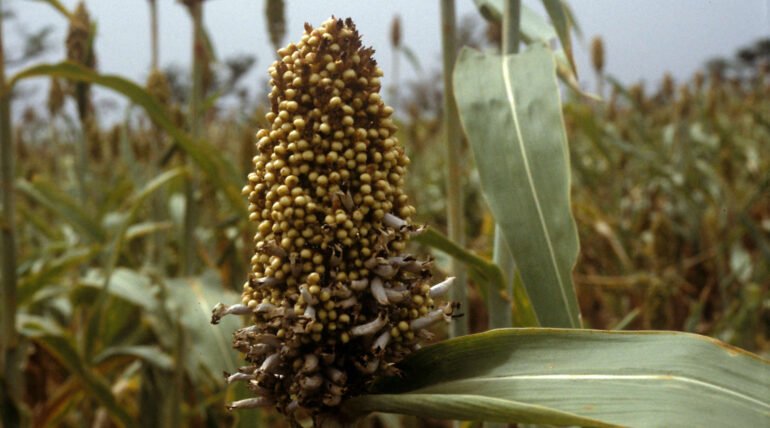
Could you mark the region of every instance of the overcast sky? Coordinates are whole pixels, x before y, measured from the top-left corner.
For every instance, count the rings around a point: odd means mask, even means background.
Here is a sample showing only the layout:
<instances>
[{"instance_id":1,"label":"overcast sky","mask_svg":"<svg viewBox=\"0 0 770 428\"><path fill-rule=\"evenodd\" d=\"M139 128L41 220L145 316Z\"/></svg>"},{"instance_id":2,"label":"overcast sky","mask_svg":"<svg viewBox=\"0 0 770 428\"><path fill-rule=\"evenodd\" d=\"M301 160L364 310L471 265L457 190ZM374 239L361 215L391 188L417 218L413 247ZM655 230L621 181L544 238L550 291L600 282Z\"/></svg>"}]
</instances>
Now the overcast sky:
<instances>
[{"instance_id":1,"label":"overcast sky","mask_svg":"<svg viewBox=\"0 0 770 428\"><path fill-rule=\"evenodd\" d=\"M586 0L569 2L583 33L583 40L576 40L575 54L583 87L593 88L593 77L588 56L588 46L593 36L600 35L605 39L606 70L626 84L645 79L649 87L656 86L663 73L669 70L679 81L687 78L708 59L717 56L730 56L739 48L764 37L770 37L770 0L719 1L689 0ZM389 44L390 23L394 15L399 14L402 20L403 43L419 55L424 68L438 68L440 63L439 1L435 0L345 1L287 0L287 24L286 43L299 39L306 21L316 26L333 14L338 17L352 17L363 36L364 43L375 48L377 58L385 70L384 85L389 86L392 53ZM98 24L97 51L100 72L119 74L138 82L144 82L150 64L149 9L147 0L86 0L87 7ZM208 0L204 8L204 19L220 59L239 54L251 54L257 57L257 64L247 79L253 89L262 82L273 55L265 27L264 0ZM191 24L186 10L175 0L157 0L159 4L160 36L160 61L163 66L173 64L186 67L190 59ZM64 56L63 41L66 36L66 24L61 15L44 2L29 0L7 0L2 4L16 12L18 19L4 28L9 37L6 49L18 48L19 42L11 37L20 25L30 32L49 24L56 26L52 39L57 45L47 61L58 61ZM472 0L457 0L457 18L477 13ZM417 74L402 60L402 79L413 79ZM77 0L59 0L69 8L74 8ZM541 11L540 2L524 1Z\"/></svg>"}]
</instances>

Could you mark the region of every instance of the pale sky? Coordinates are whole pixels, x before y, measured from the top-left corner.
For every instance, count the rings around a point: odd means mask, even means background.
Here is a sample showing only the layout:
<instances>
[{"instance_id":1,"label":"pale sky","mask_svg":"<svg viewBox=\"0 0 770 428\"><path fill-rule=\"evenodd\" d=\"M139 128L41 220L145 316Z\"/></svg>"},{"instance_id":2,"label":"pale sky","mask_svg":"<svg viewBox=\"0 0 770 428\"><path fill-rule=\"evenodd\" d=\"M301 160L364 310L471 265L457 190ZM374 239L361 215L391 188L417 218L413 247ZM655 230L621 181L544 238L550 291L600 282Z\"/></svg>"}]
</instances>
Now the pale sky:
<instances>
[{"instance_id":1,"label":"pale sky","mask_svg":"<svg viewBox=\"0 0 770 428\"><path fill-rule=\"evenodd\" d=\"M644 79L649 87L655 87L665 71L671 72L677 80L685 79L707 60L715 56L731 56L737 49L764 37L770 37L770 0L737 1L669 0L574 0L569 2L583 33L583 40L575 39L575 53L582 86L592 89L594 84L587 48L593 35L601 35L605 41L606 70L626 84ZM304 21L316 26L333 14L338 17L352 17L363 36L364 44L375 47L377 60L385 69L384 86L388 88L392 53L388 43L392 16L399 14L402 20L403 43L419 55L424 69L437 69L440 65L439 1L435 0L347 1L286 0L287 30L285 44L301 37ZM149 9L147 0L86 0L87 7L98 24L97 51L100 72L118 74L140 83L145 81L150 62ZM273 55L265 27L264 0L210 0L205 3L204 19L220 60L238 54L255 54L258 61L246 80L253 88L262 83ZM190 60L191 24L186 10L175 0L158 0L160 27L160 61L162 66L173 64L186 67ZM6 49L19 48L19 43L12 36L20 24L31 32L49 24L56 25L52 39L57 48L45 60L53 62L63 59L66 27L63 17L43 2L30 0L7 0L2 4L16 12L18 20L4 28L8 38ZM477 13L472 0L457 0L457 20L468 14ZM401 81L413 79L417 76L405 60L401 60ZM77 0L60 0L67 8L74 8ZM542 11L539 2L526 0L534 9ZM106 92L98 92L97 97L104 97Z\"/></svg>"}]
</instances>

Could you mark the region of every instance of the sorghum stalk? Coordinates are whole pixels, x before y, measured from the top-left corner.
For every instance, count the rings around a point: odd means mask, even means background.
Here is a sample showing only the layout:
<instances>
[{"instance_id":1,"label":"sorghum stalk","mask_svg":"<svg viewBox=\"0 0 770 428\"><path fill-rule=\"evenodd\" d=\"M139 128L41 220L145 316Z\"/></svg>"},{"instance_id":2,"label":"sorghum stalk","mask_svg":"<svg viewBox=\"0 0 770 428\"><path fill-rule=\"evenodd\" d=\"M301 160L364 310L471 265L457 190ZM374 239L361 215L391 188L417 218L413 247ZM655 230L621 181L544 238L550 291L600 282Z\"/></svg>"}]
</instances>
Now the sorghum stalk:
<instances>
[{"instance_id":1,"label":"sorghum stalk","mask_svg":"<svg viewBox=\"0 0 770 428\"><path fill-rule=\"evenodd\" d=\"M276 51L280 48L284 38L286 29L285 16L285 5L283 0L267 0L265 4L265 14L266 22L271 43Z\"/></svg>"},{"instance_id":2,"label":"sorghum stalk","mask_svg":"<svg viewBox=\"0 0 770 428\"><path fill-rule=\"evenodd\" d=\"M156 98L167 113L171 111L170 105L171 97L170 88L165 74L156 67L153 67L148 77L146 85L148 93L152 95ZM164 132L156 123L151 124L151 137L150 154L152 175L155 176L161 172L162 167ZM162 272L165 268L166 254L166 233L162 231L158 231L153 234L153 257L152 259ZM162 221L164 217L164 207L167 199L163 192L159 192L152 197L152 213L154 218L158 221ZM152 62L156 62L155 58Z\"/></svg>"},{"instance_id":3,"label":"sorghum stalk","mask_svg":"<svg viewBox=\"0 0 770 428\"><path fill-rule=\"evenodd\" d=\"M193 22L192 83L191 85L189 123L192 136L197 139L201 138L203 133L203 125L201 115L201 109L203 94L204 50L203 23L202 19L203 0L186 0L182 2L187 3ZM195 228L195 217L196 209L194 205L195 184L190 176L185 183L185 206L182 242L182 270L185 275L190 275L194 272L195 244L194 234Z\"/></svg>"},{"instance_id":4,"label":"sorghum stalk","mask_svg":"<svg viewBox=\"0 0 770 428\"><path fill-rule=\"evenodd\" d=\"M233 306L217 305L213 310L212 323L229 314L248 315L254 324L236 332L234 344L250 365L227 377L227 382L244 381L258 397L229 404L230 408L274 407L286 415L310 414L316 416L335 414L343 399L362 393L376 375L393 372L393 364L419 346L420 339L431 335L424 328L438 321L451 319L455 304L436 305L433 301L448 290L449 282L430 287L430 265L404 253L408 238L424 229L411 225L410 218L415 211L404 191L406 166L410 162L394 135L397 129L390 117L393 111L380 98L382 70L376 65L371 48L364 47L352 20L331 19L315 30L307 23L301 40L277 51L281 59L270 67L271 82L269 127L257 132L257 154L244 192L249 198L249 219L258 225L254 241L256 253L251 261L252 272L244 285L241 303Z\"/></svg>"},{"instance_id":5,"label":"sorghum stalk","mask_svg":"<svg viewBox=\"0 0 770 428\"><path fill-rule=\"evenodd\" d=\"M13 186L15 166L13 158L14 154L11 133L10 96L5 77L2 22L0 18L0 188L2 192L3 214L0 226L0 235L2 239L2 334L0 340L0 369L4 378L11 375L14 370L9 367L12 360L10 353L17 343L16 328L17 283L16 266L15 223L15 204Z\"/></svg>"},{"instance_id":6,"label":"sorghum stalk","mask_svg":"<svg viewBox=\"0 0 770 428\"><path fill-rule=\"evenodd\" d=\"M157 4L156 0L148 0L150 9L150 23L151 45L151 69L154 70L158 68L158 31L157 8Z\"/></svg>"},{"instance_id":7,"label":"sorghum stalk","mask_svg":"<svg viewBox=\"0 0 770 428\"><path fill-rule=\"evenodd\" d=\"M447 148L448 173L447 178L447 204L448 232L449 238L462 247L465 247L464 224L463 180L460 159L462 149L460 123L459 115L454 97L452 82L453 67L456 61L456 21L454 0L441 0L443 80L444 92L444 114L443 125ZM451 267L453 275L457 278L458 286L453 288L452 299L467 311L468 307L466 273L463 264L452 258ZM463 317L457 322L452 323L450 333L452 337L462 336L468 334L468 317Z\"/></svg>"},{"instance_id":8,"label":"sorghum stalk","mask_svg":"<svg viewBox=\"0 0 770 428\"><path fill-rule=\"evenodd\" d=\"M17 293L17 268L15 208L14 191L14 154L11 132L12 123L11 118L10 91L5 77L4 44L2 21L0 18L0 191L2 195L2 218L0 222L1 263L2 286L0 297L2 304L2 314L0 320L0 387L5 389L2 415L0 415L0 425L13 426L21 425L22 405L25 377L19 367L27 358L25 347L21 346L16 329ZM2 0L0 0L0 10L2 10Z\"/></svg>"}]
</instances>

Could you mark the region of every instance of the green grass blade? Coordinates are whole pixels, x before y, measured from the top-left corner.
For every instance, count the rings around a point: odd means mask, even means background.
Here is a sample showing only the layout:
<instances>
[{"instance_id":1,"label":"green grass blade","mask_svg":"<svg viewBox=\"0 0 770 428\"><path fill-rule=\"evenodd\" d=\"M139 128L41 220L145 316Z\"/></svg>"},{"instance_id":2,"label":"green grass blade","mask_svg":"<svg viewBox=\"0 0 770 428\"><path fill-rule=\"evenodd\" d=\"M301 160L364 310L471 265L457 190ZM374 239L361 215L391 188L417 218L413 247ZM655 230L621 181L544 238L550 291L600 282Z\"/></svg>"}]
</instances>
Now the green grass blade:
<instances>
[{"instance_id":1,"label":"green grass blade","mask_svg":"<svg viewBox=\"0 0 770 428\"><path fill-rule=\"evenodd\" d=\"M114 358L123 357L130 357L137 358L152 364L161 369L169 371L174 370L173 359L159 347L155 345L135 345L131 346L113 346L106 349L96 356L94 360L97 365L102 364Z\"/></svg>"},{"instance_id":2,"label":"green grass blade","mask_svg":"<svg viewBox=\"0 0 770 428\"><path fill-rule=\"evenodd\" d=\"M362 400L354 400L357 410L362 412L373 411L414 415L425 418L464 420L473 421L483 420L489 422L546 423L563 426L617 426L586 417L545 407L512 400L481 396L470 393L466 394L427 394L412 393L400 395L387 394L367 396Z\"/></svg>"},{"instance_id":3,"label":"green grass blade","mask_svg":"<svg viewBox=\"0 0 770 428\"><path fill-rule=\"evenodd\" d=\"M580 315L571 274L579 250L576 227L570 209L570 194L569 157L553 57L547 49L538 46L520 54L501 56L484 54L468 49L462 51L455 70L455 92L464 129L473 150L483 190L495 219L504 234L540 324L551 327L580 327Z\"/></svg>"},{"instance_id":4,"label":"green grass blade","mask_svg":"<svg viewBox=\"0 0 770 428\"><path fill-rule=\"evenodd\" d=\"M66 19L71 19L72 15L70 11L58 0L30 0L48 4L62 14Z\"/></svg>"},{"instance_id":5,"label":"green grass blade","mask_svg":"<svg viewBox=\"0 0 770 428\"><path fill-rule=\"evenodd\" d=\"M96 84L111 89L124 95L134 103L142 107L151 119L166 131L217 186L222 190L234 209L246 216L246 205L240 193L240 184L243 179L237 175L237 169L228 163L217 149L203 140L197 141L176 126L157 100L144 89L133 83L121 77L113 75L102 75L92 70L71 62L66 61L56 64L41 64L21 71L13 76L9 83L10 88L22 79L43 76L54 76Z\"/></svg>"},{"instance_id":6,"label":"green grass blade","mask_svg":"<svg viewBox=\"0 0 770 428\"><path fill-rule=\"evenodd\" d=\"M472 276L480 276L484 281L476 281L483 295L487 296L491 293L501 293L506 291L506 280L504 274L496 264L481 257L461 247L439 232L429 228L426 232L414 238L415 241L441 251L463 263L472 271ZM517 291L515 286L513 300L515 310L513 316L518 326L538 326L537 321L530 301L525 292ZM488 284L493 286L494 290L489 289ZM511 295L504 298L510 299Z\"/></svg>"},{"instance_id":7,"label":"green grass blade","mask_svg":"<svg viewBox=\"0 0 770 428\"><path fill-rule=\"evenodd\" d=\"M562 0L543 0L543 4L551 20L569 64L573 73L577 74L577 70L572 53L572 47L570 33L570 17Z\"/></svg>"},{"instance_id":8,"label":"green grass blade","mask_svg":"<svg viewBox=\"0 0 770 428\"><path fill-rule=\"evenodd\" d=\"M110 279L113 271L117 265L119 256L125 240L127 231L138 211L146 199L168 182L187 173L186 168L180 167L162 173L148 182L133 198L125 216L122 222L112 238L106 250L107 257L104 282L101 292L97 301L94 305L90 316L85 337L85 348L86 355L91 356L94 349L94 345L104 324L104 310L107 306L110 295L109 288L111 284Z\"/></svg>"},{"instance_id":9,"label":"green grass blade","mask_svg":"<svg viewBox=\"0 0 770 428\"><path fill-rule=\"evenodd\" d=\"M399 365L400 376L380 379L374 386L373 395L357 397L346 403L347 408L370 411L397 411L440 418L443 405L443 416L466 420L478 420L475 412L484 411L487 419L559 425L565 423L558 412L601 422L576 422L572 424L592 426L603 424L630 426L765 426L770 418L770 361L704 336L674 332L633 332L536 328L532 329L502 329L449 340L428 347L411 355ZM471 398L476 406L462 407L460 403ZM531 406L529 414L522 404Z\"/></svg>"},{"instance_id":10,"label":"green grass blade","mask_svg":"<svg viewBox=\"0 0 770 428\"><path fill-rule=\"evenodd\" d=\"M52 183L41 178L37 178L31 183L23 179L17 180L15 184L16 189L20 192L41 205L55 213L74 227L90 240L97 243L103 242L106 234L100 224L100 219L94 217L74 198L59 189Z\"/></svg>"}]
</instances>

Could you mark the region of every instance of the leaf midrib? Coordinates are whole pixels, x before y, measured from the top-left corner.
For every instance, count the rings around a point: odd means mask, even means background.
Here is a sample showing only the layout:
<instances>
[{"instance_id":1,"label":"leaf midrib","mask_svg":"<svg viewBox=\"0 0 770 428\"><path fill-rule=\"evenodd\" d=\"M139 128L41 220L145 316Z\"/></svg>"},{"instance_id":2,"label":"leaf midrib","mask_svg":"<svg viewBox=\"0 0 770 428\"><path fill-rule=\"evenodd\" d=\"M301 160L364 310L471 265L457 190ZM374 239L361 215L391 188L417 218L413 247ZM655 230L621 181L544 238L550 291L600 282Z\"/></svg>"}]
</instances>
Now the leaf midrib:
<instances>
[{"instance_id":1,"label":"leaf midrib","mask_svg":"<svg viewBox=\"0 0 770 428\"><path fill-rule=\"evenodd\" d=\"M563 303L572 327L580 327L575 323L575 319L566 294L564 282L561 276L552 243L551 238L542 210L539 198L534 183L524 142L516 109L516 101L514 96L512 83L509 77L508 57L504 56L501 59L503 80L506 90L506 95L508 99L517 139L517 144L521 152L525 172L530 190L540 222L547 246L552 266L557 279Z\"/></svg>"},{"instance_id":2,"label":"leaf midrib","mask_svg":"<svg viewBox=\"0 0 770 428\"><path fill-rule=\"evenodd\" d=\"M765 402L744 394L716 384L681 375L657 374L653 373L624 375L610 374L594 374L559 374L537 375L514 375L500 376L478 377L448 381L432 385L409 392L418 394L433 393L441 394L441 391L451 391L453 386L465 384L486 383L509 380L520 381L553 380L576 381L635 381L640 380L663 381L675 383L679 382L693 385L728 395L744 401L758 405L770 411L770 402Z\"/></svg>"}]
</instances>

